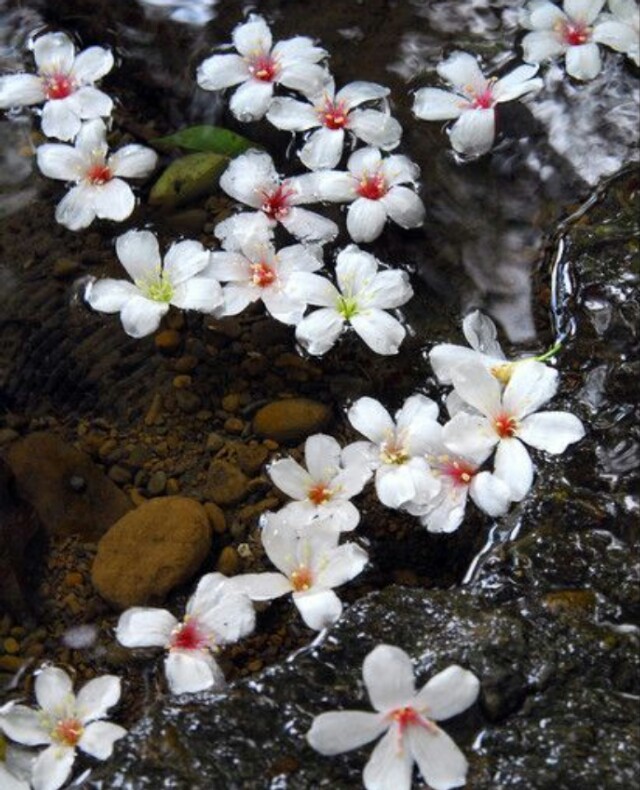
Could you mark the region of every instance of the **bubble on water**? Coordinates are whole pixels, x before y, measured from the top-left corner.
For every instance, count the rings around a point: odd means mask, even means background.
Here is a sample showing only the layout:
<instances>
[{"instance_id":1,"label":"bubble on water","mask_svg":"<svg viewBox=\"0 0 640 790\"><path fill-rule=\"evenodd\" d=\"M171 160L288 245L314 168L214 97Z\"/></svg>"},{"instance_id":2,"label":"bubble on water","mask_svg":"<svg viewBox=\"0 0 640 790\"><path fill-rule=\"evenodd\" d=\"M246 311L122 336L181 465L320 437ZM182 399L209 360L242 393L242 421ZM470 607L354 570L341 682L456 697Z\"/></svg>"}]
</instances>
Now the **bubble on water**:
<instances>
[{"instance_id":1,"label":"bubble on water","mask_svg":"<svg viewBox=\"0 0 640 790\"><path fill-rule=\"evenodd\" d=\"M94 645L97 638L98 630L95 625L87 624L70 628L63 634L62 641L66 646L72 649L87 649Z\"/></svg>"}]
</instances>

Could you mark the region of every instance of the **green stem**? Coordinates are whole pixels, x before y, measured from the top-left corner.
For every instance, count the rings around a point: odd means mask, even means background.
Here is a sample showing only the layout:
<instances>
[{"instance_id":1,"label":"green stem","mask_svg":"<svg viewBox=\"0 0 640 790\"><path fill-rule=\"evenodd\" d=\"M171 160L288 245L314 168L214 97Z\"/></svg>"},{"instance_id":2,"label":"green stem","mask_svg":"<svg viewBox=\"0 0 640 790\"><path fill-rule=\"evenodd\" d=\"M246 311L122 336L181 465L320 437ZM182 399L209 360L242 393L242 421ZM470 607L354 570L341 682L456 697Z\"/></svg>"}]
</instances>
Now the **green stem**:
<instances>
[{"instance_id":1,"label":"green stem","mask_svg":"<svg viewBox=\"0 0 640 790\"><path fill-rule=\"evenodd\" d=\"M547 351L543 354L534 358L537 361L541 362L545 362L553 357L558 353L562 346L562 341L559 341Z\"/></svg>"}]
</instances>

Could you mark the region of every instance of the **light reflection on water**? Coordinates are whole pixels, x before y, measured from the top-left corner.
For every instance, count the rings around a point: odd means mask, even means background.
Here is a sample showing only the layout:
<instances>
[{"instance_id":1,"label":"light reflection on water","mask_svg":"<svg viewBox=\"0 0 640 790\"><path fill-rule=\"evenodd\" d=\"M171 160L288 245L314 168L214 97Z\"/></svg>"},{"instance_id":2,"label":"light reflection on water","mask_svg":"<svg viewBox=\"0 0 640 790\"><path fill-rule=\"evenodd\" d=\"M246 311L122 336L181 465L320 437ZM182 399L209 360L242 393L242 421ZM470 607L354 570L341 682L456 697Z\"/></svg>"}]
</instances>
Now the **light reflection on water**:
<instances>
[{"instance_id":1,"label":"light reflection on water","mask_svg":"<svg viewBox=\"0 0 640 790\"><path fill-rule=\"evenodd\" d=\"M215 17L215 6L219 0L137 0L152 14L157 13L168 16L172 21L195 26L202 26Z\"/></svg>"}]
</instances>

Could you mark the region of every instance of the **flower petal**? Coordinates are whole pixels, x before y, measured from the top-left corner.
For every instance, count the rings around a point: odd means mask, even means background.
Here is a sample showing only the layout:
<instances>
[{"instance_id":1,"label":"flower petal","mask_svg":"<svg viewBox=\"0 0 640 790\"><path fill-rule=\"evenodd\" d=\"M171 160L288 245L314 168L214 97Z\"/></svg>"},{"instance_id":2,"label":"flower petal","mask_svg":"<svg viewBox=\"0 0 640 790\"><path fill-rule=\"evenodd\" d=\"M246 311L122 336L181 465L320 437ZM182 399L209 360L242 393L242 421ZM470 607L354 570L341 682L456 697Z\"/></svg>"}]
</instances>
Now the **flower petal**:
<instances>
[{"instance_id":1,"label":"flower petal","mask_svg":"<svg viewBox=\"0 0 640 790\"><path fill-rule=\"evenodd\" d=\"M398 744L402 742L402 735L398 724L395 721L374 749L370 758L365 767L363 774L363 782L366 790L410 790L412 781L413 763L413 758L409 749L405 748L399 749Z\"/></svg>"},{"instance_id":2,"label":"flower petal","mask_svg":"<svg viewBox=\"0 0 640 790\"><path fill-rule=\"evenodd\" d=\"M512 501L521 501L526 496L530 489L533 481L533 465L528 452L524 445L517 438L510 438L499 441L495 458L495 475L506 483L509 488Z\"/></svg>"},{"instance_id":3,"label":"flower petal","mask_svg":"<svg viewBox=\"0 0 640 790\"><path fill-rule=\"evenodd\" d=\"M414 671L412 662L407 653L398 647L382 644L373 649L366 657L363 664L363 678L372 706L377 710L384 713L403 707L411 703L415 695Z\"/></svg>"},{"instance_id":4,"label":"flower petal","mask_svg":"<svg viewBox=\"0 0 640 790\"><path fill-rule=\"evenodd\" d=\"M366 198L357 198L353 204L349 207L347 217L347 229L352 239L356 242L370 242L378 238L382 232L387 219L387 211L381 200L370 200Z\"/></svg>"},{"instance_id":5,"label":"flower petal","mask_svg":"<svg viewBox=\"0 0 640 790\"><path fill-rule=\"evenodd\" d=\"M420 119L429 121L457 119L470 104L468 100L455 93L436 88L422 88L416 92L414 101L413 112Z\"/></svg>"},{"instance_id":6,"label":"flower petal","mask_svg":"<svg viewBox=\"0 0 640 790\"><path fill-rule=\"evenodd\" d=\"M564 0L563 7L566 14L572 19L583 22L590 25L596 18L601 11L605 3L605 0Z\"/></svg>"},{"instance_id":7,"label":"flower petal","mask_svg":"<svg viewBox=\"0 0 640 790\"><path fill-rule=\"evenodd\" d=\"M313 479L305 469L292 458L286 458L274 461L271 465L268 470L269 475L276 486L293 499L300 500L306 499L308 494L309 489L313 483Z\"/></svg>"},{"instance_id":8,"label":"flower petal","mask_svg":"<svg viewBox=\"0 0 640 790\"><path fill-rule=\"evenodd\" d=\"M262 119L268 111L273 95L273 83L250 79L239 86L233 94L229 103L229 107L234 116L242 122L253 122Z\"/></svg>"},{"instance_id":9,"label":"flower petal","mask_svg":"<svg viewBox=\"0 0 640 790\"><path fill-rule=\"evenodd\" d=\"M263 202L263 190L274 189L279 180L271 157L265 152L255 149L251 149L244 154L233 159L220 178L220 186L231 197L256 209L260 208Z\"/></svg>"},{"instance_id":10,"label":"flower petal","mask_svg":"<svg viewBox=\"0 0 640 790\"><path fill-rule=\"evenodd\" d=\"M348 84L338 91L335 97L335 101L344 103L345 107L349 110L365 102L373 101L382 99L389 95L390 89L373 82L361 81L355 81Z\"/></svg>"},{"instance_id":11,"label":"flower petal","mask_svg":"<svg viewBox=\"0 0 640 790\"><path fill-rule=\"evenodd\" d=\"M175 288L170 304L182 309L188 309L211 314L223 305L224 299L222 288L216 279L202 276L195 276L190 281L182 283Z\"/></svg>"},{"instance_id":12,"label":"flower petal","mask_svg":"<svg viewBox=\"0 0 640 790\"><path fill-rule=\"evenodd\" d=\"M147 230L131 230L116 239L116 253L121 263L134 282L146 283L157 281L161 267L161 260L158 242L155 234Z\"/></svg>"},{"instance_id":13,"label":"flower petal","mask_svg":"<svg viewBox=\"0 0 640 790\"><path fill-rule=\"evenodd\" d=\"M97 46L92 46L78 54L73 64L72 73L79 82L86 85L95 82L105 76L114 67L114 57L111 50Z\"/></svg>"},{"instance_id":14,"label":"flower petal","mask_svg":"<svg viewBox=\"0 0 640 790\"><path fill-rule=\"evenodd\" d=\"M477 463L479 463L488 457L499 438L488 419L480 415L467 413L462 411L455 414L449 422L443 427L442 440L446 447L452 452Z\"/></svg>"},{"instance_id":15,"label":"flower petal","mask_svg":"<svg viewBox=\"0 0 640 790\"><path fill-rule=\"evenodd\" d=\"M13 107L27 106L39 103L45 100L45 95L41 79L38 76L29 74L13 74L0 77L0 109L7 109Z\"/></svg>"},{"instance_id":16,"label":"flower petal","mask_svg":"<svg viewBox=\"0 0 640 790\"><path fill-rule=\"evenodd\" d=\"M384 311L376 308L370 308L365 313L356 315L349 320L353 329L372 350L381 355L392 355L398 353L400 346L406 335L406 330L398 320Z\"/></svg>"},{"instance_id":17,"label":"flower petal","mask_svg":"<svg viewBox=\"0 0 640 790\"><path fill-rule=\"evenodd\" d=\"M349 158L347 165L348 169L356 178L359 181L363 175L377 172L382 163L382 157L381 153L377 148L371 147L367 147L356 150Z\"/></svg>"},{"instance_id":18,"label":"flower petal","mask_svg":"<svg viewBox=\"0 0 640 790\"><path fill-rule=\"evenodd\" d=\"M200 242L186 240L172 244L165 256L164 263L164 273L169 276L172 284L176 285L187 281L204 270L209 262L210 254Z\"/></svg>"},{"instance_id":19,"label":"flower petal","mask_svg":"<svg viewBox=\"0 0 640 790\"><path fill-rule=\"evenodd\" d=\"M323 87L331 78L329 74L325 68L316 64L299 61L288 65L284 65L277 78L278 82L286 87L299 92L308 97L317 95L322 91Z\"/></svg>"},{"instance_id":20,"label":"flower petal","mask_svg":"<svg viewBox=\"0 0 640 790\"><path fill-rule=\"evenodd\" d=\"M534 412L553 397L557 390L558 384L558 374L556 370L534 360L528 360L519 363L513 367L513 371L504 392L503 399L504 409L510 414L521 419Z\"/></svg>"},{"instance_id":21,"label":"flower petal","mask_svg":"<svg viewBox=\"0 0 640 790\"><path fill-rule=\"evenodd\" d=\"M126 647L132 648L141 647L166 647L169 642L171 633L178 625L178 620L169 612L163 609L147 607L133 607L124 611L120 616L116 629L116 640Z\"/></svg>"},{"instance_id":22,"label":"flower petal","mask_svg":"<svg viewBox=\"0 0 640 790\"><path fill-rule=\"evenodd\" d=\"M398 146L402 133L402 128L399 122L388 113L370 109L354 110L349 116L348 128L360 139L369 145L378 147L384 150L390 150Z\"/></svg>"},{"instance_id":23,"label":"flower petal","mask_svg":"<svg viewBox=\"0 0 640 790\"><path fill-rule=\"evenodd\" d=\"M487 82L479 66L477 59L472 55L468 53L458 51L453 53L443 62L437 68L438 74L444 79L457 88L462 90L466 94L467 92L482 93L486 86Z\"/></svg>"},{"instance_id":24,"label":"flower petal","mask_svg":"<svg viewBox=\"0 0 640 790\"><path fill-rule=\"evenodd\" d=\"M108 163L115 176L127 178L145 178L155 169L158 159L158 155L151 148L137 144L132 144L123 147L109 157Z\"/></svg>"},{"instance_id":25,"label":"flower petal","mask_svg":"<svg viewBox=\"0 0 640 790\"><path fill-rule=\"evenodd\" d=\"M15 776L6 768L4 762L0 762L0 786L5 790L30 790L30 784L26 781Z\"/></svg>"},{"instance_id":26,"label":"flower petal","mask_svg":"<svg viewBox=\"0 0 640 790\"><path fill-rule=\"evenodd\" d=\"M91 86L86 86L79 89L74 95L78 108L78 113L81 118L86 119L93 119L102 116L109 116L113 108L113 101L107 94Z\"/></svg>"},{"instance_id":27,"label":"flower petal","mask_svg":"<svg viewBox=\"0 0 640 790\"><path fill-rule=\"evenodd\" d=\"M463 521L468 494L468 487L455 485L443 480L440 493L427 506L424 513L419 513L421 522L429 532L438 533L450 533L456 530ZM408 512L414 512L411 508L407 507Z\"/></svg>"},{"instance_id":28,"label":"flower petal","mask_svg":"<svg viewBox=\"0 0 640 790\"><path fill-rule=\"evenodd\" d=\"M313 170L334 168L338 164L342 155L344 140L344 129L331 129L322 127L311 135L299 153L299 158L308 169Z\"/></svg>"},{"instance_id":29,"label":"flower petal","mask_svg":"<svg viewBox=\"0 0 640 790\"><path fill-rule=\"evenodd\" d=\"M135 198L129 185L117 177L102 185L93 187L93 201L95 213L98 218L121 221L130 216L135 206Z\"/></svg>"},{"instance_id":30,"label":"flower petal","mask_svg":"<svg viewBox=\"0 0 640 790\"><path fill-rule=\"evenodd\" d=\"M559 56L566 50L566 46L558 36L554 32L546 30L536 30L536 31L526 34L521 43L523 50L523 59L530 63L538 63ZM556 9L564 16L557 6L552 6Z\"/></svg>"},{"instance_id":31,"label":"flower petal","mask_svg":"<svg viewBox=\"0 0 640 790\"><path fill-rule=\"evenodd\" d=\"M528 7L525 19L528 28L543 30L554 30L563 22L567 20L566 14L560 9L558 5L547 0L538 0L538 2L533 3Z\"/></svg>"},{"instance_id":32,"label":"flower petal","mask_svg":"<svg viewBox=\"0 0 640 790\"><path fill-rule=\"evenodd\" d=\"M315 46L312 39L306 36L294 36L294 37L275 44L272 54L284 69L301 63L299 62L316 63L328 55L327 51L322 48Z\"/></svg>"},{"instance_id":33,"label":"flower petal","mask_svg":"<svg viewBox=\"0 0 640 790\"><path fill-rule=\"evenodd\" d=\"M423 202L413 190L402 186L394 186L389 191L380 201L384 207L389 217L401 227L407 229L418 227L423 224L425 217L425 208Z\"/></svg>"},{"instance_id":34,"label":"flower petal","mask_svg":"<svg viewBox=\"0 0 640 790\"><path fill-rule=\"evenodd\" d=\"M85 122L82 126L75 142L76 149L80 152L85 155L88 162L93 157L97 155L99 159L107 154L108 150L108 146L106 140L107 129L105 123L102 119L95 119Z\"/></svg>"},{"instance_id":35,"label":"flower petal","mask_svg":"<svg viewBox=\"0 0 640 790\"><path fill-rule=\"evenodd\" d=\"M31 783L34 790L57 790L64 784L71 773L75 757L75 749L58 744L54 744L40 753L33 765Z\"/></svg>"},{"instance_id":36,"label":"flower petal","mask_svg":"<svg viewBox=\"0 0 640 790\"><path fill-rule=\"evenodd\" d=\"M366 565L369 558L367 552L355 543L346 543L337 547L326 556L318 573L317 583L323 587L332 588L339 587L352 579L360 573ZM323 527L315 527L320 530Z\"/></svg>"},{"instance_id":37,"label":"flower petal","mask_svg":"<svg viewBox=\"0 0 640 790\"><path fill-rule=\"evenodd\" d=\"M470 156L479 156L485 154L492 148L495 137L495 111L491 109L472 109L467 111L457 120L449 131L449 135L452 146L458 153Z\"/></svg>"},{"instance_id":38,"label":"flower petal","mask_svg":"<svg viewBox=\"0 0 640 790\"><path fill-rule=\"evenodd\" d=\"M263 17L256 14L251 14L247 22L239 25L234 28L232 35L233 44L239 53L244 56L254 55L257 53L267 53L271 50L272 44L272 37L271 32L266 22Z\"/></svg>"},{"instance_id":39,"label":"flower petal","mask_svg":"<svg viewBox=\"0 0 640 790\"><path fill-rule=\"evenodd\" d=\"M270 572L263 573L244 573L232 578L230 581L233 589L245 593L252 601L264 601L274 599L292 591L291 583L287 577L280 573Z\"/></svg>"},{"instance_id":40,"label":"flower petal","mask_svg":"<svg viewBox=\"0 0 640 790\"><path fill-rule=\"evenodd\" d=\"M469 492L476 505L484 512L491 516L499 516L505 514L509 508L511 500L511 492L507 484L491 473L486 471L478 473L474 476L469 487Z\"/></svg>"},{"instance_id":41,"label":"flower petal","mask_svg":"<svg viewBox=\"0 0 640 790\"><path fill-rule=\"evenodd\" d=\"M334 437L323 434L316 434L307 438L305 445L305 460L310 477L316 481L331 481L336 475L340 469L341 449L339 444Z\"/></svg>"},{"instance_id":42,"label":"flower petal","mask_svg":"<svg viewBox=\"0 0 640 790\"><path fill-rule=\"evenodd\" d=\"M250 598L247 594L233 587L228 579L224 585L220 593L210 601L208 607L206 600L202 602L198 600L196 606L197 617L212 634L216 644L221 645L235 643L253 631L255 626L255 610Z\"/></svg>"},{"instance_id":43,"label":"flower petal","mask_svg":"<svg viewBox=\"0 0 640 790\"><path fill-rule=\"evenodd\" d=\"M357 196L356 188L358 182L350 172L329 171L320 173L319 172L316 183L320 200L331 202L352 202Z\"/></svg>"},{"instance_id":44,"label":"flower petal","mask_svg":"<svg viewBox=\"0 0 640 790\"><path fill-rule=\"evenodd\" d=\"M602 65L599 48L595 42L590 42L585 44L577 46L573 46L568 49L565 56L566 71L577 80L586 81L593 79L601 72Z\"/></svg>"},{"instance_id":45,"label":"flower petal","mask_svg":"<svg viewBox=\"0 0 640 790\"><path fill-rule=\"evenodd\" d=\"M476 310L464 317L462 327L464 336L471 347L474 351L501 359L506 358L497 339L497 330L493 321L478 310Z\"/></svg>"},{"instance_id":46,"label":"flower petal","mask_svg":"<svg viewBox=\"0 0 640 790\"><path fill-rule=\"evenodd\" d=\"M108 710L119 701L121 694L121 682L119 677L112 675L104 675L87 682L79 691L76 702L76 707L80 720L84 723L98 719L104 718Z\"/></svg>"},{"instance_id":47,"label":"flower petal","mask_svg":"<svg viewBox=\"0 0 640 790\"><path fill-rule=\"evenodd\" d=\"M243 311L249 304L259 299L260 295L256 290L243 283L234 283L232 282L222 288L223 301L216 313L220 317L236 315Z\"/></svg>"},{"instance_id":48,"label":"flower petal","mask_svg":"<svg viewBox=\"0 0 640 790\"><path fill-rule=\"evenodd\" d=\"M127 735L127 730L120 726L110 722L100 721L94 721L85 728L77 746L84 752L100 760L106 760L112 755L115 742Z\"/></svg>"},{"instance_id":49,"label":"flower petal","mask_svg":"<svg viewBox=\"0 0 640 790\"><path fill-rule=\"evenodd\" d=\"M208 650L172 650L165 659L165 672L170 689L173 694L194 693L209 689L223 690L226 684L223 672Z\"/></svg>"},{"instance_id":50,"label":"flower petal","mask_svg":"<svg viewBox=\"0 0 640 790\"><path fill-rule=\"evenodd\" d=\"M463 786L466 782L468 764L464 755L454 742L445 732L438 728L436 732L419 727L408 727L407 734L408 750L417 763L420 771L426 783L434 790L447 790Z\"/></svg>"},{"instance_id":51,"label":"flower petal","mask_svg":"<svg viewBox=\"0 0 640 790\"><path fill-rule=\"evenodd\" d=\"M55 213L56 221L71 230L78 230L89 226L96 216L96 214L93 204L93 190L83 185L79 185L71 189L62 199L58 205Z\"/></svg>"},{"instance_id":52,"label":"flower petal","mask_svg":"<svg viewBox=\"0 0 640 790\"><path fill-rule=\"evenodd\" d=\"M33 44L33 54L39 72L59 72L67 74L72 70L75 54L75 48L72 41L66 34L59 32L45 34L37 38Z\"/></svg>"},{"instance_id":53,"label":"flower petal","mask_svg":"<svg viewBox=\"0 0 640 790\"><path fill-rule=\"evenodd\" d=\"M515 69L499 79L495 84L493 90L493 95L496 102L506 102L520 97L528 93L540 90L543 86L543 81L540 79L533 79L538 70L538 65L524 65Z\"/></svg>"},{"instance_id":54,"label":"flower petal","mask_svg":"<svg viewBox=\"0 0 640 790\"><path fill-rule=\"evenodd\" d=\"M304 131L321 125L316 111L312 105L307 102L302 102L292 98L286 97L277 97L273 99L266 117L268 121L278 128L287 131Z\"/></svg>"},{"instance_id":55,"label":"flower petal","mask_svg":"<svg viewBox=\"0 0 640 790\"><path fill-rule=\"evenodd\" d=\"M415 707L429 719L436 721L445 720L457 715L474 704L478 696L480 685L478 678L471 672L457 665L452 665L432 677L418 693L413 703Z\"/></svg>"},{"instance_id":56,"label":"flower petal","mask_svg":"<svg viewBox=\"0 0 640 790\"><path fill-rule=\"evenodd\" d=\"M74 699L72 680L64 670L56 667L47 667L37 674L34 691L39 706L47 713L57 716L62 711L66 710L70 699Z\"/></svg>"},{"instance_id":57,"label":"flower petal","mask_svg":"<svg viewBox=\"0 0 640 790\"><path fill-rule=\"evenodd\" d=\"M58 144L45 144L37 147L37 161L39 169L47 177L65 181L77 181L82 177L83 163L83 156L73 146Z\"/></svg>"},{"instance_id":58,"label":"flower petal","mask_svg":"<svg viewBox=\"0 0 640 790\"><path fill-rule=\"evenodd\" d=\"M0 717L0 730L13 740L27 746L34 746L51 743L51 737L49 732L44 726L40 712L22 705L9 703L8 707L4 705Z\"/></svg>"},{"instance_id":59,"label":"flower petal","mask_svg":"<svg viewBox=\"0 0 640 790\"><path fill-rule=\"evenodd\" d=\"M458 366L452 373L452 381L457 392L464 400L480 412L490 417L496 416L502 409L502 396L500 382L486 370L484 366L475 361L474 362ZM511 414L514 410L513 399L507 404L505 396L504 408ZM520 388L516 391L520 394Z\"/></svg>"},{"instance_id":60,"label":"flower petal","mask_svg":"<svg viewBox=\"0 0 640 790\"><path fill-rule=\"evenodd\" d=\"M518 431L518 437L527 444L535 448L553 454L559 454L565 451L568 445L580 440L585 436L584 426L578 417L569 413L557 411L551 411L529 415L521 424Z\"/></svg>"},{"instance_id":61,"label":"flower petal","mask_svg":"<svg viewBox=\"0 0 640 790\"><path fill-rule=\"evenodd\" d=\"M338 235L339 229L336 223L314 212L294 206L285 217L281 220L282 224L292 235L301 240L307 242L315 242L324 243L332 240Z\"/></svg>"},{"instance_id":62,"label":"flower petal","mask_svg":"<svg viewBox=\"0 0 640 790\"><path fill-rule=\"evenodd\" d=\"M347 413L347 417L353 428L376 444L381 444L394 434L395 426L390 414L380 402L370 397L365 396L358 399L350 408Z\"/></svg>"},{"instance_id":63,"label":"flower petal","mask_svg":"<svg viewBox=\"0 0 640 790\"><path fill-rule=\"evenodd\" d=\"M332 625L338 620L342 612L342 603L336 594L331 590L312 590L307 593L293 593L293 601L306 625L311 629L319 631Z\"/></svg>"},{"instance_id":64,"label":"flower petal","mask_svg":"<svg viewBox=\"0 0 640 790\"><path fill-rule=\"evenodd\" d=\"M638 35L631 25L611 19L600 23L595 26L593 33L593 41L607 46L619 52L628 53L634 49L638 50ZM0 100L0 106L3 106L1 99Z\"/></svg>"},{"instance_id":65,"label":"flower petal","mask_svg":"<svg viewBox=\"0 0 640 790\"><path fill-rule=\"evenodd\" d=\"M153 301L142 296L135 296L124 304L121 310L121 322L126 333L135 338L144 337L156 331L162 318L168 311L170 306L166 303Z\"/></svg>"},{"instance_id":66,"label":"flower petal","mask_svg":"<svg viewBox=\"0 0 640 790\"><path fill-rule=\"evenodd\" d=\"M399 466L384 464L378 468L375 480L376 492L380 501L388 507L398 509L415 498L417 493L411 469L405 464Z\"/></svg>"},{"instance_id":67,"label":"flower petal","mask_svg":"<svg viewBox=\"0 0 640 790\"><path fill-rule=\"evenodd\" d=\"M333 711L319 715L314 718L312 725L306 736L307 741L311 747L323 755L330 756L356 749L372 741L388 728L389 724L381 714L360 711Z\"/></svg>"},{"instance_id":68,"label":"flower petal","mask_svg":"<svg viewBox=\"0 0 640 790\"><path fill-rule=\"evenodd\" d=\"M236 85L249 79L251 75L246 61L237 54L225 54L221 55L214 55L206 59L197 68L197 83L203 89L212 91L219 90Z\"/></svg>"},{"instance_id":69,"label":"flower petal","mask_svg":"<svg viewBox=\"0 0 640 790\"><path fill-rule=\"evenodd\" d=\"M327 308L321 308L304 317L296 328L296 338L309 354L316 355L323 355L334 345L344 328L344 319L335 309Z\"/></svg>"}]
</instances>

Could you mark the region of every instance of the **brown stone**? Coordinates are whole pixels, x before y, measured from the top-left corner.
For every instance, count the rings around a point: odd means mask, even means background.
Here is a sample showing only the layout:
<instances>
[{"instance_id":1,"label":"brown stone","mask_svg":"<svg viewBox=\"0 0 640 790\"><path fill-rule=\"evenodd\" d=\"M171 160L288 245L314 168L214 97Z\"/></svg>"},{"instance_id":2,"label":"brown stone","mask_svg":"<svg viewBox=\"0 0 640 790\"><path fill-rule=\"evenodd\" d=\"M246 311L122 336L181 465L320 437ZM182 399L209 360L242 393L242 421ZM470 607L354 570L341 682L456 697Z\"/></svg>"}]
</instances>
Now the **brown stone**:
<instances>
[{"instance_id":1,"label":"brown stone","mask_svg":"<svg viewBox=\"0 0 640 790\"><path fill-rule=\"evenodd\" d=\"M157 333L155 337L155 345L159 350L167 352L173 352L180 346L181 340L181 336L179 332L173 329L166 329Z\"/></svg>"},{"instance_id":2,"label":"brown stone","mask_svg":"<svg viewBox=\"0 0 640 790\"><path fill-rule=\"evenodd\" d=\"M216 503L208 502L203 505L206 512L213 530L220 535L225 532L227 528L226 519L224 512Z\"/></svg>"},{"instance_id":3,"label":"brown stone","mask_svg":"<svg viewBox=\"0 0 640 790\"><path fill-rule=\"evenodd\" d=\"M231 576L236 575L240 567L240 558L235 548L231 546L225 546L221 552L215 569L226 576Z\"/></svg>"},{"instance_id":4,"label":"brown stone","mask_svg":"<svg viewBox=\"0 0 640 790\"><path fill-rule=\"evenodd\" d=\"M325 428L331 419L331 408L319 402L304 398L289 399L274 401L261 408L254 417L253 424L254 431L261 436L280 442L297 442Z\"/></svg>"},{"instance_id":5,"label":"brown stone","mask_svg":"<svg viewBox=\"0 0 640 790\"><path fill-rule=\"evenodd\" d=\"M7 460L15 479L18 495L33 507L44 529L51 535L65 535L78 534L90 540L98 538L131 508L129 499L86 454L67 444L56 436L45 432L37 432L13 443L7 456Z\"/></svg>"},{"instance_id":6,"label":"brown stone","mask_svg":"<svg viewBox=\"0 0 640 790\"><path fill-rule=\"evenodd\" d=\"M118 608L162 602L169 591L191 579L208 555L211 547L211 528L204 508L197 501L182 497L165 497L148 501L118 521L99 542L97 554L92 567L92 582L103 598Z\"/></svg>"},{"instance_id":7,"label":"brown stone","mask_svg":"<svg viewBox=\"0 0 640 790\"><path fill-rule=\"evenodd\" d=\"M204 495L218 505L233 505L243 500L248 493L249 480L240 469L230 462L223 460L213 460L209 467Z\"/></svg>"}]
</instances>

